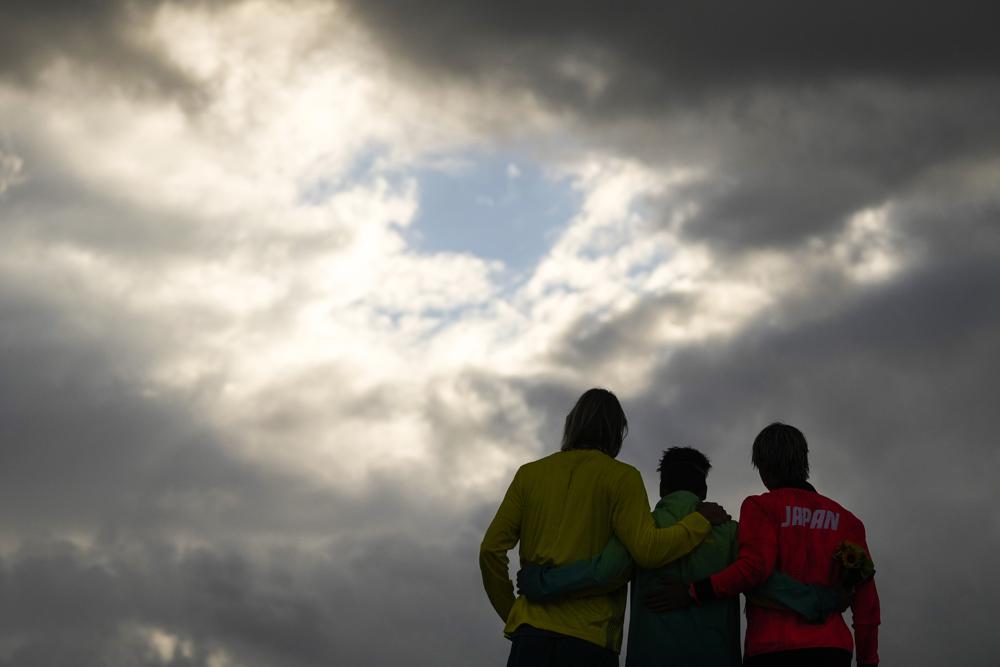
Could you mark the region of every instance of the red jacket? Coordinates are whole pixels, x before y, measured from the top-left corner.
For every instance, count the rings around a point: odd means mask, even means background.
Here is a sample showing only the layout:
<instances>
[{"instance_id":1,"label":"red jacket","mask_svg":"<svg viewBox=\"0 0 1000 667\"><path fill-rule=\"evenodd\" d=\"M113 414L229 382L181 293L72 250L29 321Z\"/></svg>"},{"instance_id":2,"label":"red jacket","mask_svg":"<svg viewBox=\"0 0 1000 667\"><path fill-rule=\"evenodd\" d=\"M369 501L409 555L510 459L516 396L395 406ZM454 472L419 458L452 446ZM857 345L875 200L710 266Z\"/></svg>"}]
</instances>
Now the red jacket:
<instances>
[{"instance_id":1,"label":"red jacket","mask_svg":"<svg viewBox=\"0 0 1000 667\"><path fill-rule=\"evenodd\" d=\"M856 543L868 551L863 524L857 517L834 501L817 493L810 485L803 483L800 488L783 487L745 500L741 508L738 534L739 550L736 562L710 578L712 590L716 596L727 597L750 591L764 582L775 568L805 583L830 586L833 582L832 556L839 542L846 540ZM852 636L840 614L832 614L821 624L809 623L792 611L768 608L747 604L747 627L744 654L749 655L805 648L832 647L853 650ZM878 664L877 635L880 619L879 598L872 578L857 588L852 607L859 664Z\"/></svg>"}]
</instances>

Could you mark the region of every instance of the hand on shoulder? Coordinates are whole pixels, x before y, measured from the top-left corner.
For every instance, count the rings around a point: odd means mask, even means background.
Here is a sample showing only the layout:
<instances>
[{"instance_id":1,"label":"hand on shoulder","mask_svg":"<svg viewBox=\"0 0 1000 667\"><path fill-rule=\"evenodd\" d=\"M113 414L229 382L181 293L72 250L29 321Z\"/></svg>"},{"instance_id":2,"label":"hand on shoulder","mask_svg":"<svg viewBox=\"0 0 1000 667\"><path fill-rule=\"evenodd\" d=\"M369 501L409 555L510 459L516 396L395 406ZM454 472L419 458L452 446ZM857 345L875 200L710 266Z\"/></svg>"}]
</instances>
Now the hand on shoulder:
<instances>
[{"instance_id":1,"label":"hand on shoulder","mask_svg":"<svg viewBox=\"0 0 1000 667\"><path fill-rule=\"evenodd\" d=\"M698 506L696 511L700 514L713 525L719 525L732 520L732 518L721 505L713 502L703 501Z\"/></svg>"}]
</instances>

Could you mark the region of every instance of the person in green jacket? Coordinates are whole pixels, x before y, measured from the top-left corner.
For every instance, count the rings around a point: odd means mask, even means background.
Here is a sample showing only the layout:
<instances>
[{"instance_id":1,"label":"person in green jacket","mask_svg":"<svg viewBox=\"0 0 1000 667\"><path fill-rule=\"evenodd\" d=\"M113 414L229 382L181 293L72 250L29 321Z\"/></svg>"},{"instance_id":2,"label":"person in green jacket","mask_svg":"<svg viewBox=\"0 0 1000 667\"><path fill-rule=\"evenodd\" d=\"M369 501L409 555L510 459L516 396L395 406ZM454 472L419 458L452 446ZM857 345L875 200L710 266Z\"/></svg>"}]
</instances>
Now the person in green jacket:
<instances>
[{"instance_id":1,"label":"person in green jacket","mask_svg":"<svg viewBox=\"0 0 1000 667\"><path fill-rule=\"evenodd\" d=\"M741 664L739 607L737 598L721 599L674 612L656 613L646 607L644 597L657 595L661 581L693 582L725 568L735 559L737 552L737 522L729 521L713 527L710 535L689 554L663 567L654 569L635 568L627 548L614 538L596 557L557 567L547 567L526 563L518 574L519 592L529 600L543 604L564 597L582 597L632 576L631 623L628 639L626 667L737 667ZM703 453L689 447L673 447L664 452L659 465L661 498L652 515L658 527L669 527L687 515L707 497L707 474L712 465ZM756 601L789 608L817 623L833 610L842 608L844 601L837 591L801 583L777 571L754 595Z\"/></svg>"}]
</instances>

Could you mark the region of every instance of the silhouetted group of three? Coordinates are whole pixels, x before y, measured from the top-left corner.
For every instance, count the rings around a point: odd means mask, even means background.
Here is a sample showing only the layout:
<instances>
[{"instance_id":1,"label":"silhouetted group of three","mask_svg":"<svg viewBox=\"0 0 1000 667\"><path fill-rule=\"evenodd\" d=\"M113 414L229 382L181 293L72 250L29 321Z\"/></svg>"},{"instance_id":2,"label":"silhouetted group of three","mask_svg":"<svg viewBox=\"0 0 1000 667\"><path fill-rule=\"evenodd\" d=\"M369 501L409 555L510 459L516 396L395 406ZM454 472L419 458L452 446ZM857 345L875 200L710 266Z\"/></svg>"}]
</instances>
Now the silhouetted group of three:
<instances>
[{"instance_id":1,"label":"silhouetted group of three","mask_svg":"<svg viewBox=\"0 0 1000 667\"><path fill-rule=\"evenodd\" d=\"M616 460L629 426L619 400L606 389L585 391L566 418L561 451L519 467L482 542L479 561L487 596L505 624L504 633L513 642L507 667L601 667L618 664L627 600L627 582L632 581L626 667L774 665L849 667L855 646L859 665L878 665L879 601L863 523L853 514L809 485L808 442L797 428L776 422L763 429L753 443L751 460L768 492L744 500L737 525L719 504L705 502L710 461L702 452L682 446L665 450L659 464L661 498L652 512L639 471ZM509 577L507 552L519 543L518 596ZM739 594L746 596L746 638L741 659ZM841 615L852 608L854 637Z\"/></svg>"}]
</instances>

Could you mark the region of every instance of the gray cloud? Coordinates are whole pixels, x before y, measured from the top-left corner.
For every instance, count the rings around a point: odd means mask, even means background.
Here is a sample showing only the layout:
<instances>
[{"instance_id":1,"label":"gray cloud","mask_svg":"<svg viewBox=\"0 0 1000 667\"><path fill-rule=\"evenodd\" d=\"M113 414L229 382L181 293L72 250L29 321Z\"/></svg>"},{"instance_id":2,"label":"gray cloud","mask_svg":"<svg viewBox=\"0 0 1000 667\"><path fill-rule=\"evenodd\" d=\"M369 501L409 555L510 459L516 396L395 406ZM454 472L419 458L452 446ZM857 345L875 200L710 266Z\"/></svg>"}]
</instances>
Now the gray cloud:
<instances>
[{"instance_id":1,"label":"gray cloud","mask_svg":"<svg viewBox=\"0 0 1000 667\"><path fill-rule=\"evenodd\" d=\"M700 97L748 85L798 83L810 84L836 78L874 77L911 80L983 74L993 77L1000 52L987 26L997 9L984 1L943 7L934 3L889 2L875 7L859 2L809 7L787 1L735 6L725 3L645 3L626 10L597 2L548 3L544 6L524 2L502 3L438 0L417 6L392 0L350 3L356 14L389 46L431 70L481 81L496 77L523 83L570 106L606 110L616 115L636 107L642 114L696 94ZM561 64L566 57L581 58L610 75L608 88L595 99L587 94L587 86Z\"/></svg>"},{"instance_id":2,"label":"gray cloud","mask_svg":"<svg viewBox=\"0 0 1000 667\"><path fill-rule=\"evenodd\" d=\"M373 479L362 492L341 490L236 457L184 396L146 398L136 380L142 366L141 350L113 337L113 325L90 337L42 298L6 288L0 296L0 368L0 422L3 426L0 474L0 537L19 545L0 560L0 665L207 665L221 650L239 665L390 664L413 658L421 664L469 665L469 655L501 657L504 643L492 630L492 611L479 598L475 547L487 507L437 507L428 517L421 481L389 474ZM178 639L173 661L164 662L151 648L148 633L154 630Z\"/></svg>"},{"instance_id":3,"label":"gray cloud","mask_svg":"<svg viewBox=\"0 0 1000 667\"><path fill-rule=\"evenodd\" d=\"M633 430L623 455L651 481L659 449L676 443L703 447L714 457L713 490L733 509L743 494L760 490L748 462L748 444L761 425L780 418L803 427L812 444L816 484L858 511L869 525L884 601L883 655L887 663L987 665L995 661L992 557L1000 546L1000 527L993 518L997 391L1000 265L996 187L998 46L992 5L859 4L649 5L628 11L587 4L405 2L351 2L354 13L413 76L461 81L473 97L485 87L527 90L561 115L578 142L657 167L702 166L708 175L647 204L655 224L671 226L674 212L689 203L698 211L680 228L686 240L708 242L721 263L766 245L799 254L810 238L834 235L857 210L889 202L897 243L914 253L914 264L884 283L858 287L840 276L815 276L731 337L664 350L649 349L651 324L666 314L682 321L698 309L698 300L673 294L644 301L597 331L567 337L548 360L606 384L601 367L642 354L670 353L647 387L611 387L625 398ZM499 664L507 651L497 620L480 590L475 549L499 499L457 501L429 491L425 471L386 466L353 491L241 457L232 435L217 430L195 393L151 391L143 379L168 337L68 283L26 285L0 274L0 621L0 665L206 665L216 650L245 665ZM27 179L3 193L4 239L55 239L111 255L124 266L144 266L154 258L226 253L232 238L94 191L58 168L58 147L21 142ZM188 95L193 83L133 35L154 6L140 3L14 3L0 8L0 79L30 89L48 65L65 58L129 90ZM435 442L430 465L454 475L489 441L528 457L557 448L562 419L581 389L555 376L509 377L500 369L440 378L425 388L419 406ZM261 396L254 428L287 438L308 437L317 408L296 396L296 388L326 388L333 417L393 418L400 390L393 382L345 399L348 371L331 364L273 385L274 396ZM164 662L149 647L151 627L191 643ZM510 396L523 401L540 426L530 433L509 408ZM481 414L455 412L449 394L490 406ZM292 257L307 249L301 241L272 251Z\"/></svg>"},{"instance_id":4,"label":"gray cloud","mask_svg":"<svg viewBox=\"0 0 1000 667\"><path fill-rule=\"evenodd\" d=\"M727 105L703 122L684 126L690 137L678 142L668 132L661 145L679 147L682 161L687 153L697 163L711 163L710 177L681 191L679 200L697 205L698 211L683 225L686 236L738 251L752 245L785 245L838 229L853 212L908 196L927 172L997 154L1000 138L988 111L1000 91L996 86L947 85L910 90L900 86L860 84L792 94L762 93L745 101L745 106ZM667 212L677 205L674 200L665 207Z\"/></svg>"},{"instance_id":5,"label":"gray cloud","mask_svg":"<svg viewBox=\"0 0 1000 667\"><path fill-rule=\"evenodd\" d=\"M705 167L709 178L678 193L699 208L683 229L690 238L739 251L751 245L787 245L840 228L851 213L890 199L927 169L955 160L996 154L1000 141L991 111L997 104L1000 49L983 25L997 10L985 3L964 3L946 8L929 3L881 3L877 8L857 3L810 6L779 2L734 7L720 3L649 3L627 10L597 3L531 5L439 1L416 6L390 1L351 3L357 16L405 62L417 62L419 76L455 78L472 86L495 86L526 90L560 112L589 142L658 167ZM662 216L669 221L676 206L676 192Z\"/></svg>"},{"instance_id":6,"label":"gray cloud","mask_svg":"<svg viewBox=\"0 0 1000 667\"><path fill-rule=\"evenodd\" d=\"M166 543L134 543L125 548L85 549L63 542L31 544L0 562L5 584L0 616L5 622L4 639L16 643L3 665L59 664L204 665L221 650L238 665L394 664L406 660L439 665L490 664L502 658L504 641L483 630L490 624L473 585L478 582L474 550L449 546L431 547L402 539L370 541L349 558L336 551L309 553L292 545L255 560L243 550L223 545L180 551ZM152 629L178 639L173 661L163 661L151 650L147 635ZM450 601L446 607L435 602L444 596Z\"/></svg>"},{"instance_id":7,"label":"gray cloud","mask_svg":"<svg viewBox=\"0 0 1000 667\"><path fill-rule=\"evenodd\" d=\"M160 3L131 2L127 0L104 1L100 0L37 2L29 0L13 0L0 6L0 77L21 85L34 85L46 68L61 61L69 61L96 74L101 78L134 93L166 93L194 100L198 94L195 83L142 38L136 28L149 19Z\"/></svg>"}]
</instances>

